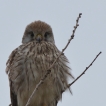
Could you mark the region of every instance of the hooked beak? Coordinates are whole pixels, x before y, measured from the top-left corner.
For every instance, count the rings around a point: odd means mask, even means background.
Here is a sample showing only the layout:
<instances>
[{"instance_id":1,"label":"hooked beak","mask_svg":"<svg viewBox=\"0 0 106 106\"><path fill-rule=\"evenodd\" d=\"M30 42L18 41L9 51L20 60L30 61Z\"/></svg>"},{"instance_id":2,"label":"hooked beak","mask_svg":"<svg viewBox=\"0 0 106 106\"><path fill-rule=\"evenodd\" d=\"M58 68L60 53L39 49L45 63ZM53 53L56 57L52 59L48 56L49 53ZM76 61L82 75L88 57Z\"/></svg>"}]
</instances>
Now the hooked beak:
<instances>
[{"instance_id":1,"label":"hooked beak","mask_svg":"<svg viewBox=\"0 0 106 106\"><path fill-rule=\"evenodd\" d=\"M40 43L42 39L42 35L40 34L38 34L36 38L36 40Z\"/></svg>"}]
</instances>

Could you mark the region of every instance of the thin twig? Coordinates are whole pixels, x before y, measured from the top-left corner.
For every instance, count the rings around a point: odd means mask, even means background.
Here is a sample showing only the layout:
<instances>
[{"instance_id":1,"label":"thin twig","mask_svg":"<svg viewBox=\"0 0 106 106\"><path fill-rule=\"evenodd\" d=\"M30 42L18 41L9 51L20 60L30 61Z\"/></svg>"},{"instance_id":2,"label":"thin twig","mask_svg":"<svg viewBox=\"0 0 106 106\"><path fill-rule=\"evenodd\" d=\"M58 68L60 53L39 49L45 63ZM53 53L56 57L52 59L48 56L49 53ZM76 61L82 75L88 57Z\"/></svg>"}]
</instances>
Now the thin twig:
<instances>
[{"instance_id":1,"label":"thin twig","mask_svg":"<svg viewBox=\"0 0 106 106\"><path fill-rule=\"evenodd\" d=\"M85 73L92 65L98 57L102 52L99 52L94 59L90 64L87 68L86 66L86 69L76 78L73 82L68 85L68 87L69 87L75 83L81 76L85 74Z\"/></svg>"},{"instance_id":2,"label":"thin twig","mask_svg":"<svg viewBox=\"0 0 106 106\"><path fill-rule=\"evenodd\" d=\"M76 30L79 25L78 22L79 22L79 18L81 18L82 13L79 13L79 15L76 21L76 26L75 24L74 29L70 38L68 42L64 48L63 50L62 48L62 51L55 60L52 65L48 68L47 72L44 76L36 86L33 92L29 98L25 106L28 106L30 103L30 101L33 96L37 90L39 86L43 83L46 78L51 72L50 68L51 69L52 68L59 58L61 56L68 46L73 38L74 38L75 34L74 36Z\"/></svg>"}]
</instances>

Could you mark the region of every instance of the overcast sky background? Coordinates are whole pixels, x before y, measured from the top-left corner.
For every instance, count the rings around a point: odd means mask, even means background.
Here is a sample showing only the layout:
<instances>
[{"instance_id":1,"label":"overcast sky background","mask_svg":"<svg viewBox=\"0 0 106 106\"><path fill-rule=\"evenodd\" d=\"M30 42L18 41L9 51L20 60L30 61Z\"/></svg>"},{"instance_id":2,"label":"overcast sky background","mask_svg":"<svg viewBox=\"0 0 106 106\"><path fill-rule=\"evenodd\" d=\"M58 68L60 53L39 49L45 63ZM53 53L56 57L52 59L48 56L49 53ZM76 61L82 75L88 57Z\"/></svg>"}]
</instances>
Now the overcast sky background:
<instances>
[{"instance_id":1,"label":"overcast sky background","mask_svg":"<svg viewBox=\"0 0 106 106\"><path fill-rule=\"evenodd\" d=\"M7 106L10 102L9 89L8 78L6 74L5 73L5 69L6 65L5 64L8 58L8 57L12 51L13 50L21 44L21 41L26 25L36 20L41 20L46 22L51 25L54 35L56 44L60 51L65 46L72 33L73 27L75 25L76 19L79 13L81 12L82 14L82 18L81 18L79 23L80 25L77 30L75 34L75 38L72 41L68 48L66 49L65 54L68 58L71 64L72 72L75 77L76 78L91 62L100 51L102 51L103 52L85 74L73 85L72 86L73 95L71 95L68 91L63 94L62 102L58 102L58 106L106 106L106 0L28 0L30 1L24 0L0 0L0 62L1 66L0 71L0 106Z\"/></svg>"}]
</instances>

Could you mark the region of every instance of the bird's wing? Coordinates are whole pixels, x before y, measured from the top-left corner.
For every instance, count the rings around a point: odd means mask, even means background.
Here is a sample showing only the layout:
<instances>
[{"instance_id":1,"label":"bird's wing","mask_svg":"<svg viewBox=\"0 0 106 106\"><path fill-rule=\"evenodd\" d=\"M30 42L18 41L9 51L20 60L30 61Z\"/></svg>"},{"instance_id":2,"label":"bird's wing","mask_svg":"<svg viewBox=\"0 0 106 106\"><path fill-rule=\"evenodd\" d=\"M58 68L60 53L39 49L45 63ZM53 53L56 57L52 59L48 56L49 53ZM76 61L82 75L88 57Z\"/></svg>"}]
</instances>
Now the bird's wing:
<instances>
[{"instance_id":1,"label":"bird's wing","mask_svg":"<svg viewBox=\"0 0 106 106\"><path fill-rule=\"evenodd\" d=\"M14 60L14 58L17 53L17 49L15 49L11 54L9 57L9 58L6 64L7 65L6 70L7 75L8 73L10 87L10 91L11 105L9 106L13 105L11 106L18 106L17 103L17 95L16 95L12 86L13 86L13 83L11 79L11 73L10 75L11 71L10 73L11 69L11 66Z\"/></svg>"},{"instance_id":2,"label":"bird's wing","mask_svg":"<svg viewBox=\"0 0 106 106\"><path fill-rule=\"evenodd\" d=\"M12 106L18 106L17 103L17 95L13 92L12 85L12 81L10 81L10 91L11 103Z\"/></svg>"}]
</instances>

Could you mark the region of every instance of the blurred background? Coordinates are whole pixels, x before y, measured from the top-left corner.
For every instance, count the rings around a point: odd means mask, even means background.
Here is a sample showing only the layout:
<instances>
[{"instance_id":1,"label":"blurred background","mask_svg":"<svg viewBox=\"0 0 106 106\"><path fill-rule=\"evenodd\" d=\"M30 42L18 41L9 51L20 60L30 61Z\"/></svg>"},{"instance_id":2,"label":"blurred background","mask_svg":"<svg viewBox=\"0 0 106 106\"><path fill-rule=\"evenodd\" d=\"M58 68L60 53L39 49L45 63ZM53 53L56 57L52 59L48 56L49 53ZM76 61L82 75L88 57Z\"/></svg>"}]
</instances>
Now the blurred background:
<instances>
[{"instance_id":1,"label":"blurred background","mask_svg":"<svg viewBox=\"0 0 106 106\"><path fill-rule=\"evenodd\" d=\"M1 66L0 71L0 106L7 106L10 104L10 100L9 87L8 78L5 72L6 62L8 58L8 57L12 51L13 50L21 44L22 37L26 26L27 25L32 22L36 20L41 20L51 25L54 35L56 44L60 51L65 46L72 33L73 27L75 24L79 13L82 13L82 17L79 22L79 26L77 30L76 29L75 37L72 41L68 47L65 52L65 54L68 58L70 62L70 65L72 69L72 72L75 77L76 78L91 62L100 51L102 51L102 53L95 62L89 69L77 82L73 84L71 88L72 88L73 95L70 94L67 90L63 95L62 101L58 102L58 106L106 106L106 51L106 1L104 0L69 0L29 0L31 1L23 0L0 0L0 62Z\"/></svg>"}]
</instances>

